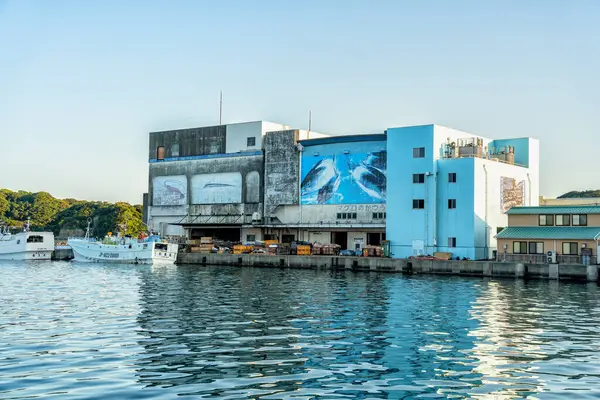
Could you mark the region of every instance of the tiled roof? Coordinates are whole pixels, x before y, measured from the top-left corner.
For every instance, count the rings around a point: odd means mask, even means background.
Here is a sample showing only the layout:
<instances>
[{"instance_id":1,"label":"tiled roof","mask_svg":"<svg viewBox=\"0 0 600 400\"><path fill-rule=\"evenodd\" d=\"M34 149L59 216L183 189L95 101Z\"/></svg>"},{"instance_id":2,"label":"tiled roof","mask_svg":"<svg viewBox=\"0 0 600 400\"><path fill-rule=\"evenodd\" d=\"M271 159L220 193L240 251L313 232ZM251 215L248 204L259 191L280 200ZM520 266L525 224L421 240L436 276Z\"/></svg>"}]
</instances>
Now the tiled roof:
<instances>
[{"instance_id":1,"label":"tiled roof","mask_svg":"<svg viewBox=\"0 0 600 400\"><path fill-rule=\"evenodd\" d=\"M513 207L507 211L507 214L522 214L520 215L529 214L600 214L600 206L592 205L587 206L577 205L572 206L548 206L526 207Z\"/></svg>"},{"instance_id":2,"label":"tiled roof","mask_svg":"<svg viewBox=\"0 0 600 400\"><path fill-rule=\"evenodd\" d=\"M596 240L600 238L600 227L507 227L495 236L499 239L563 239L586 240Z\"/></svg>"}]
</instances>

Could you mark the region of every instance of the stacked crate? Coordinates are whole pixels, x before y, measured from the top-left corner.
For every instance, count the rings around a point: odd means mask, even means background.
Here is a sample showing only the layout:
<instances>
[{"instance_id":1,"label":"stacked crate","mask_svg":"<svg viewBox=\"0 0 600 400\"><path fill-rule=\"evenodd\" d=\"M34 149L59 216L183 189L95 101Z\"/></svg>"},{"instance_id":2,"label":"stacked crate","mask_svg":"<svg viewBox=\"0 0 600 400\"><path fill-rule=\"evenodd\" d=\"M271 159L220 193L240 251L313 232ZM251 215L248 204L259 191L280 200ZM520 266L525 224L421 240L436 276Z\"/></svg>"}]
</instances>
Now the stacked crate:
<instances>
[{"instance_id":1,"label":"stacked crate","mask_svg":"<svg viewBox=\"0 0 600 400\"><path fill-rule=\"evenodd\" d=\"M341 246L336 244L326 244L328 245L324 245L322 249L322 254L325 255L338 255L341 248Z\"/></svg>"},{"instance_id":2,"label":"stacked crate","mask_svg":"<svg viewBox=\"0 0 600 400\"><path fill-rule=\"evenodd\" d=\"M296 254L299 255L310 255L311 253L311 247L308 245L298 245L297 248Z\"/></svg>"},{"instance_id":3,"label":"stacked crate","mask_svg":"<svg viewBox=\"0 0 600 400\"><path fill-rule=\"evenodd\" d=\"M382 255L382 248L378 246L365 246L362 252L364 257L381 257Z\"/></svg>"},{"instance_id":4,"label":"stacked crate","mask_svg":"<svg viewBox=\"0 0 600 400\"><path fill-rule=\"evenodd\" d=\"M233 246L233 254L247 254L252 252L253 250L253 246L251 245L243 245L239 244Z\"/></svg>"},{"instance_id":5,"label":"stacked crate","mask_svg":"<svg viewBox=\"0 0 600 400\"><path fill-rule=\"evenodd\" d=\"M314 243L312 249L312 255L322 255L323 253L323 245L322 245L318 243Z\"/></svg>"}]
</instances>

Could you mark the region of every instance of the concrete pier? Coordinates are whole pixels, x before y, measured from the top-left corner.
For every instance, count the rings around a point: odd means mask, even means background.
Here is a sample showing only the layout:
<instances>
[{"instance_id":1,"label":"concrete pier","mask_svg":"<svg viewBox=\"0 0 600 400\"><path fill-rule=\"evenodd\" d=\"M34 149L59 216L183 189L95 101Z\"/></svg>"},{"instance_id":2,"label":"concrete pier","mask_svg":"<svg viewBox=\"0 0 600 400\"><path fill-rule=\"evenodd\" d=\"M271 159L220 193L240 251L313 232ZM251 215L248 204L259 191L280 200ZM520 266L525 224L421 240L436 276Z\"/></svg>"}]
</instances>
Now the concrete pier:
<instances>
[{"instance_id":1,"label":"concrete pier","mask_svg":"<svg viewBox=\"0 0 600 400\"><path fill-rule=\"evenodd\" d=\"M402 259L332 256L276 256L249 254L236 255L228 254L212 254L190 253L180 252L176 263L181 264L222 265L244 267L258 267L345 270L391 272L410 274L437 274L463 276L497 277L525 279L547 279L593 281L598 281L598 266L555 264L529 264L509 262L483 261L457 261Z\"/></svg>"}]
</instances>

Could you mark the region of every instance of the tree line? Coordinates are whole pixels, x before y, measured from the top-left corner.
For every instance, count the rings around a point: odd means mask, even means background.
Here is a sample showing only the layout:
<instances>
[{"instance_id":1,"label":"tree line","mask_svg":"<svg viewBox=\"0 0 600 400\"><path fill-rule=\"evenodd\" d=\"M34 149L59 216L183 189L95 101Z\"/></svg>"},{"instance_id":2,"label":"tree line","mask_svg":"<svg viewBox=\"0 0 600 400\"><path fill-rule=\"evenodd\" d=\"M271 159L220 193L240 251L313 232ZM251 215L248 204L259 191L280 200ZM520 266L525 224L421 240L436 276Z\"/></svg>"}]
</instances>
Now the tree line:
<instances>
[{"instance_id":1,"label":"tree line","mask_svg":"<svg viewBox=\"0 0 600 400\"><path fill-rule=\"evenodd\" d=\"M114 203L68 199L58 199L46 192L33 193L24 191L13 191L6 189L0 189L0 224L5 225L15 230L22 229L24 224L30 219L30 229L37 231L52 231L56 237L74 236L83 233L87 226L88 217L92 219L91 234L96 237L103 237L109 232L122 232L126 234L136 235L146 230L142 220L142 206L121 202Z\"/></svg>"}]
</instances>

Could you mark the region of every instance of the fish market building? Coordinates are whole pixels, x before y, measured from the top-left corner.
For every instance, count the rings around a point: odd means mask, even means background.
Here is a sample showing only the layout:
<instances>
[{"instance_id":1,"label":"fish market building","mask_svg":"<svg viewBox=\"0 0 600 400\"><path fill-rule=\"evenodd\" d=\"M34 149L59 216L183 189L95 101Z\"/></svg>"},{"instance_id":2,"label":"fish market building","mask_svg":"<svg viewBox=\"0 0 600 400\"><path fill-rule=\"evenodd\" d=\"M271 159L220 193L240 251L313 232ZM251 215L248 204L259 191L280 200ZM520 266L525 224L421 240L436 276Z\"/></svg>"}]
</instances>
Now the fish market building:
<instances>
[{"instance_id":1,"label":"fish market building","mask_svg":"<svg viewBox=\"0 0 600 400\"><path fill-rule=\"evenodd\" d=\"M367 245L379 245L384 239L390 241L392 255L399 258L438 252L450 252L456 257L491 258L497 248L495 235L498 229L507 226L506 211L513 206L535 206L539 199L539 145L536 139L526 138L494 140L436 125L389 128L384 133L332 136L293 128L286 125L259 121L254 122L150 133L149 160L149 190L145 203L145 213L149 225L164 235L183 235L189 238L211 236L219 239L246 242L271 239L284 243L302 241L339 244L342 248L355 250Z\"/></svg>"}]
</instances>

